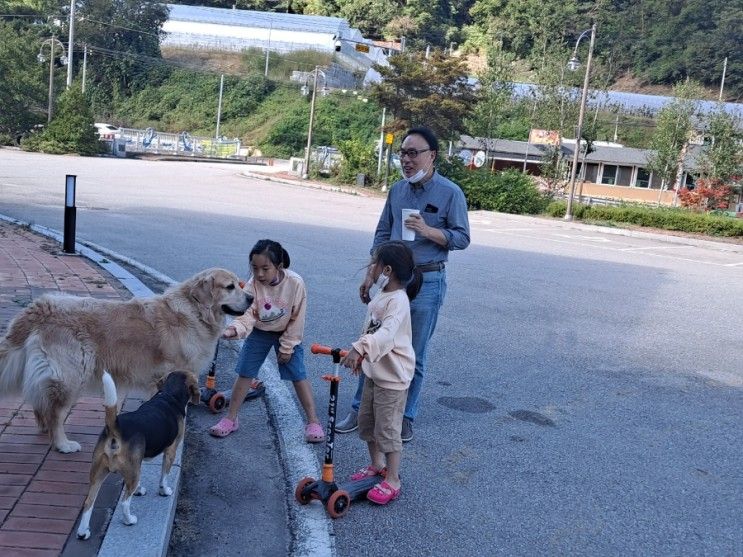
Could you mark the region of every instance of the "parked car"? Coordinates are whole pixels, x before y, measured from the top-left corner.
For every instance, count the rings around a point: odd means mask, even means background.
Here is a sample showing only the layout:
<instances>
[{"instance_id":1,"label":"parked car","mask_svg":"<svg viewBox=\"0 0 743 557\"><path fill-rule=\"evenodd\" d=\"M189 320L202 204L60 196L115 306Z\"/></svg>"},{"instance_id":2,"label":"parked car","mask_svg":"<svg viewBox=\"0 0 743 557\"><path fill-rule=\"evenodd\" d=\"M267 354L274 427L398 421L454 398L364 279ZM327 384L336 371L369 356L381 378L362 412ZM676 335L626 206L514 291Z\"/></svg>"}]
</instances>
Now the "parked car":
<instances>
[{"instance_id":1,"label":"parked car","mask_svg":"<svg viewBox=\"0 0 743 557\"><path fill-rule=\"evenodd\" d=\"M98 134L100 140L111 140L119 138L121 133L119 128L110 124L106 123L95 123L94 125Z\"/></svg>"}]
</instances>

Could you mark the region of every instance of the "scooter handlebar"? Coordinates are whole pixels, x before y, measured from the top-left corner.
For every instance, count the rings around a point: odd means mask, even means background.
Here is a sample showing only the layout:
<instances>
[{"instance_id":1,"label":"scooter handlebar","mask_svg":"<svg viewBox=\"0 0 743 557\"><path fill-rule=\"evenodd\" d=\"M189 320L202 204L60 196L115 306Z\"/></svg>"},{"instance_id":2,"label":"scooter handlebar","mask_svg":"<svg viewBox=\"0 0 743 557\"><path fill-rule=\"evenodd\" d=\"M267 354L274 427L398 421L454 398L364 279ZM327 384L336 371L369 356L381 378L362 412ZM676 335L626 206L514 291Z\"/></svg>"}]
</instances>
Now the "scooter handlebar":
<instances>
[{"instance_id":1,"label":"scooter handlebar","mask_svg":"<svg viewBox=\"0 0 743 557\"><path fill-rule=\"evenodd\" d=\"M334 350L340 350L339 353L341 357L345 357L348 353L348 350L336 349L332 348L328 346L322 345L318 343L311 344L311 353L316 354L332 355Z\"/></svg>"}]
</instances>

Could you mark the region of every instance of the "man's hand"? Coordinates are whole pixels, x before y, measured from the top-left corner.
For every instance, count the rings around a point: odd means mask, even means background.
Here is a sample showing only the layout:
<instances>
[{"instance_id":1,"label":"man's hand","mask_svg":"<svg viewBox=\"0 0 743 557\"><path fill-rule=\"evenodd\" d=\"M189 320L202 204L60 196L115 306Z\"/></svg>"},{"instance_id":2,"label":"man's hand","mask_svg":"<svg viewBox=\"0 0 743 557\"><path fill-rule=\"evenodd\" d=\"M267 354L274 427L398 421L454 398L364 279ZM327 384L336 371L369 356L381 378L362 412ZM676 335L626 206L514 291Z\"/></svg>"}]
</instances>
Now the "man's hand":
<instances>
[{"instance_id":1,"label":"man's hand","mask_svg":"<svg viewBox=\"0 0 743 557\"><path fill-rule=\"evenodd\" d=\"M446 247L448 246L448 239L441 229L429 226L419 214L411 214L403 223L406 228L413 230L421 237L428 239L441 246Z\"/></svg>"},{"instance_id":2,"label":"man's hand","mask_svg":"<svg viewBox=\"0 0 743 557\"><path fill-rule=\"evenodd\" d=\"M281 352L279 352L277 356L277 360L279 364L287 364L290 360L292 356L292 354L288 354Z\"/></svg>"},{"instance_id":3,"label":"man's hand","mask_svg":"<svg viewBox=\"0 0 743 557\"><path fill-rule=\"evenodd\" d=\"M429 227L421 216L422 215L413 213L408 216L403 223L406 228L413 230L420 235L424 237L428 237L426 231Z\"/></svg>"},{"instance_id":4,"label":"man's hand","mask_svg":"<svg viewBox=\"0 0 743 557\"><path fill-rule=\"evenodd\" d=\"M367 272L363 281L359 288L359 293L362 303L367 304L371 301L370 292L372 286L374 282L371 273Z\"/></svg>"},{"instance_id":5,"label":"man's hand","mask_svg":"<svg viewBox=\"0 0 743 557\"><path fill-rule=\"evenodd\" d=\"M233 339L237 337L237 332L235 327L233 326L227 326L223 332L222 337L225 339Z\"/></svg>"},{"instance_id":6,"label":"man's hand","mask_svg":"<svg viewBox=\"0 0 743 557\"><path fill-rule=\"evenodd\" d=\"M351 348L341 362L343 366L350 369L354 375L358 375L361 370L361 366L362 356L353 348Z\"/></svg>"}]
</instances>

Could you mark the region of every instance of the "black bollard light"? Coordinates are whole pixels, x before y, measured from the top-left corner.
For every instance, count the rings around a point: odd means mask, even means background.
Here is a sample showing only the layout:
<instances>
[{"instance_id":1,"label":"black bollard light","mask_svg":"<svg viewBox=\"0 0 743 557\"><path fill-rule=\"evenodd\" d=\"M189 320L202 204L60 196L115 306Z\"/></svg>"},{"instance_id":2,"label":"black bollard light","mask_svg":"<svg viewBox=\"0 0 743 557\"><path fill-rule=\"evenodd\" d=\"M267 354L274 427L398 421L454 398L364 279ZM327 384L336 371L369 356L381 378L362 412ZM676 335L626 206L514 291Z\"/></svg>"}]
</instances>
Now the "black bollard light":
<instances>
[{"instance_id":1,"label":"black bollard light","mask_svg":"<svg viewBox=\"0 0 743 557\"><path fill-rule=\"evenodd\" d=\"M63 245L63 249L64 253L71 254L75 254L75 239L76 217L75 197L76 175L66 175L65 192L64 230Z\"/></svg>"}]
</instances>

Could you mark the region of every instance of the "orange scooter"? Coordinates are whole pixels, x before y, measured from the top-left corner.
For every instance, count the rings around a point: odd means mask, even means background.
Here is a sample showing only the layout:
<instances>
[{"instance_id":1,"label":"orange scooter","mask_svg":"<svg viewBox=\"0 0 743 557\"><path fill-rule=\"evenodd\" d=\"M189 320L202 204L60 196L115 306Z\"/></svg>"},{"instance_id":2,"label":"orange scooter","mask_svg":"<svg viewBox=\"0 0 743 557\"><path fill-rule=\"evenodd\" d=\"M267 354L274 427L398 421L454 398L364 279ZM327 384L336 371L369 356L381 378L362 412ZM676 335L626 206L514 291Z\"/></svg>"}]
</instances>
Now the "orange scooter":
<instances>
[{"instance_id":1,"label":"orange scooter","mask_svg":"<svg viewBox=\"0 0 743 557\"><path fill-rule=\"evenodd\" d=\"M326 374L321 377L330 383L330 393L328 409L328 421L326 435L326 447L321 480L316 480L311 477L304 477L298 484L295 491L295 498L299 503L304 505L308 504L313 500L320 500L325 506L326 510L331 518L340 518L348 512L352 500L366 497L367 493L379 482L379 476L370 476L360 480L346 482L341 484L336 483L334 478L333 452L335 429L336 410L338 395L338 388L340 380L339 371L341 360L348 352L339 348L332 348L318 344L313 344L310 351L314 354L332 355L335 371L331 374Z\"/></svg>"}]
</instances>

